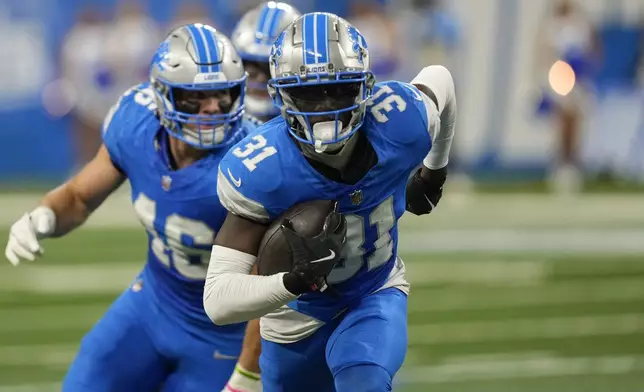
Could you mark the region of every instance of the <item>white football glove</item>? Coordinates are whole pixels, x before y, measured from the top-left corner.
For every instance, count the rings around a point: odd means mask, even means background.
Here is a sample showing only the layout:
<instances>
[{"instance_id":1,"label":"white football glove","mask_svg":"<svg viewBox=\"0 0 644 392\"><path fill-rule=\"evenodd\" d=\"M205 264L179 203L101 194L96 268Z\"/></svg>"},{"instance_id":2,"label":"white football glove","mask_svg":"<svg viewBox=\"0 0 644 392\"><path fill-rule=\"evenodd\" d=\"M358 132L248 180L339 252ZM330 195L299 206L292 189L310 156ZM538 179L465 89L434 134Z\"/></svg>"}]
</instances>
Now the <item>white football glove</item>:
<instances>
[{"instance_id":1,"label":"white football glove","mask_svg":"<svg viewBox=\"0 0 644 392\"><path fill-rule=\"evenodd\" d=\"M238 364L237 364L233 373L227 384L221 392L262 392L262 387L260 378L260 374L249 371L243 368Z\"/></svg>"},{"instance_id":2,"label":"white football glove","mask_svg":"<svg viewBox=\"0 0 644 392\"><path fill-rule=\"evenodd\" d=\"M43 206L39 206L31 212L25 214L16 222L11 227L8 241L5 252L6 257L15 267L19 264L21 259L26 259L32 261L38 256L42 255L43 249L39 242L40 239L45 238L52 234L55 228L55 223L56 217L54 211L47 207Z\"/></svg>"}]
</instances>

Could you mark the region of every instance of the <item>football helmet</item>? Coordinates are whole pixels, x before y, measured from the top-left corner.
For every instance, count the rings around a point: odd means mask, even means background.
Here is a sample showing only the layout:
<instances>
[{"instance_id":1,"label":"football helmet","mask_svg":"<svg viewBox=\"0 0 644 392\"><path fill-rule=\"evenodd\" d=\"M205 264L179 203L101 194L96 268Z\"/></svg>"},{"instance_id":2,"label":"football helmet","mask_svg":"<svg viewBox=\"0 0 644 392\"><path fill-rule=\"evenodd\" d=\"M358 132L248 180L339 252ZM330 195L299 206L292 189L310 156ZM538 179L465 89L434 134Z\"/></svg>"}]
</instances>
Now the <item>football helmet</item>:
<instances>
[{"instance_id":1,"label":"football helmet","mask_svg":"<svg viewBox=\"0 0 644 392\"><path fill-rule=\"evenodd\" d=\"M337 152L359 128L364 121L367 102L371 95L375 84L375 78L370 69L370 59L366 41L361 33L344 19L333 14L316 12L303 15L284 29L271 49L270 62L271 79L268 84L269 93L289 125L291 134L299 142L315 146L315 152Z\"/></svg>"},{"instance_id":2,"label":"football helmet","mask_svg":"<svg viewBox=\"0 0 644 392\"><path fill-rule=\"evenodd\" d=\"M224 147L235 141L235 136L241 127L247 78L241 59L229 39L211 26L196 23L182 26L172 31L160 45L153 59L150 69L150 81L154 90L157 103L157 112L162 124L172 136L200 149L206 149ZM219 113L202 114L200 100L209 97L218 98L219 106Z\"/></svg>"},{"instance_id":3,"label":"football helmet","mask_svg":"<svg viewBox=\"0 0 644 392\"><path fill-rule=\"evenodd\" d=\"M238 23L232 33L231 39L242 59L249 77L248 82L249 93L246 97L246 108L249 113L259 117L271 117L279 114L279 110L274 105L267 91L267 82L270 77L270 72L268 63L271 47L279 34L287 25L299 17L301 13L293 7L285 3L270 1L261 4L247 12Z\"/></svg>"}]
</instances>

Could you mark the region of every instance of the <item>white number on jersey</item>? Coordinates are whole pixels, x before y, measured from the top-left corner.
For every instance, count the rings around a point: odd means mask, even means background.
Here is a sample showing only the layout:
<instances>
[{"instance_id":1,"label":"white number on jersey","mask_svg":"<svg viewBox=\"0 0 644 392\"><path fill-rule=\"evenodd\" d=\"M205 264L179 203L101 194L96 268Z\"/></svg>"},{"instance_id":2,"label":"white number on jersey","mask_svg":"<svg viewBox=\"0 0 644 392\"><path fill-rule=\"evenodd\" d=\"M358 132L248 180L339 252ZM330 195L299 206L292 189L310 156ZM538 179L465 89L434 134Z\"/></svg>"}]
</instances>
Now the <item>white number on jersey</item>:
<instances>
[{"instance_id":1,"label":"white number on jersey","mask_svg":"<svg viewBox=\"0 0 644 392\"><path fill-rule=\"evenodd\" d=\"M369 226L376 226L377 234L378 237L374 243L375 249L371 255L365 260L364 256L366 252L364 248L366 227L363 217L355 214L346 214L345 216L347 223L347 240L344 250L344 264L336 267L327 278L330 284L343 282L354 276L360 269L365 261L366 261L370 271L381 266L387 262L391 257L393 253L393 239L391 238L390 231L394 226L395 222L395 217L393 205L393 196L390 196L374 209L369 216Z\"/></svg>"},{"instance_id":2,"label":"white number on jersey","mask_svg":"<svg viewBox=\"0 0 644 392\"><path fill-rule=\"evenodd\" d=\"M174 266L175 270L183 276L190 279L205 279L210 252L187 247L182 244L181 239L185 236L191 237L193 242L196 246L207 246L211 245L216 233L203 222L184 217L177 214L170 215L166 218L164 229L164 239L154 227L154 221L156 217L156 202L141 192L134 203L134 208L145 228L152 237L151 248L156 257L167 267ZM190 256L196 256L200 258L201 262L197 264L190 264Z\"/></svg>"},{"instance_id":3,"label":"white number on jersey","mask_svg":"<svg viewBox=\"0 0 644 392\"><path fill-rule=\"evenodd\" d=\"M151 111L155 111L157 108L157 106L153 89L150 87L146 87L146 88L138 90L136 92L134 99L135 102L145 107Z\"/></svg>"},{"instance_id":4,"label":"white number on jersey","mask_svg":"<svg viewBox=\"0 0 644 392\"><path fill-rule=\"evenodd\" d=\"M251 138L256 142L246 143L244 150L240 147L236 148L232 151L234 156L238 158L243 159L242 163L247 167L250 172L254 171L259 163L265 159L277 153L277 150L272 146L266 146L267 140L261 135L257 135ZM261 152L254 154L254 153L259 150Z\"/></svg>"},{"instance_id":5,"label":"white number on jersey","mask_svg":"<svg viewBox=\"0 0 644 392\"><path fill-rule=\"evenodd\" d=\"M394 93L393 89L387 85L382 85L372 97L369 102L371 113L378 122L383 123L387 122L389 119L386 114L394 109L394 104L397 111L402 112L406 110L407 104L405 100L400 96ZM385 94L389 94L378 103L373 103Z\"/></svg>"},{"instance_id":6,"label":"white number on jersey","mask_svg":"<svg viewBox=\"0 0 644 392\"><path fill-rule=\"evenodd\" d=\"M151 111L155 111L157 108L154 92L151 87L147 87L143 89L138 89L138 86L134 86L127 90L109 110L103 122L103 133L106 132L113 117L116 112L120 106L121 102L123 98L128 96L135 92L134 100L136 103L145 107Z\"/></svg>"}]
</instances>

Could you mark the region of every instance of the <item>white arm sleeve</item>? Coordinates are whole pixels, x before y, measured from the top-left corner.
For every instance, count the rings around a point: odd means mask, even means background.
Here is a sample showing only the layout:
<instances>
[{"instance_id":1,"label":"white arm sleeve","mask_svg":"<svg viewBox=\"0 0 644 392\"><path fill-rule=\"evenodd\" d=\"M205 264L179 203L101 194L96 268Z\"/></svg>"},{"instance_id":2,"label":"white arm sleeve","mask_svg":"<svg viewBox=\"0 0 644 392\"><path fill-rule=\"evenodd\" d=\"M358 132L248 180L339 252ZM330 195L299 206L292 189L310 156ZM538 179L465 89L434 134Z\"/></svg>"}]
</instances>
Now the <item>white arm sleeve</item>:
<instances>
[{"instance_id":1,"label":"white arm sleeve","mask_svg":"<svg viewBox=\"0 0 644 392\"><path fill-rule=\"evenodd\" d=\"M438 109L433 100L423 93L423 100L427 109L430 132L432 139L432 147L429 153L423 162L426 167L434 170L442 168L447 165L455 128L457 109L456 104L454 83L451 73L443 66L436 65L426 67L412 80L411 84L424 86L434 94L438 105ZM439 114L439 121L430 119L435 118L436 109Z\"/></svg>"},{"instance_id":2,"label":"white arm sleeve","mask_svg":"<svg viewBox=\"0 0 644 392\"><path fill-rule=\"evenodd\" d=\"M250 275L251 270L256 261L256 257L230 248L215 245L212 250L210 262L205 283L203 300L206 313L215 324L222 325L246 321L258 318L298 298L284 287L283 280L284 273L267 276Z\"/></svg>"}]
</instances>

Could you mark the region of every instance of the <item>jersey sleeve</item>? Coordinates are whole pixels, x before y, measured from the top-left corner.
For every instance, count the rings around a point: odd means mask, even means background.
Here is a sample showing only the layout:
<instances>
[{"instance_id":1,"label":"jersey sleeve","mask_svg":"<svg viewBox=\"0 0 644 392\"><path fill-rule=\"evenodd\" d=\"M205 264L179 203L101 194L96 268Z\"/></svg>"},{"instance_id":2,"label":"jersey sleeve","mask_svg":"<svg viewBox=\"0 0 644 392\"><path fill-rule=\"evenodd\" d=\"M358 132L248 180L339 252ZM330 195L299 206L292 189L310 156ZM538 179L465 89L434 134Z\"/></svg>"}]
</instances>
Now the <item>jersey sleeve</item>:
<instances>
[{"instance_id":1,"label":"jersey sleeve","mask_svg":"<svg viewBox=\"0 0 644 392\"><path fill-rule=\"evenodd\" d=\"M420 122L423 128L432 140L440 124L440 118L438 109L434 101L412 84L396 81L386 82L386 86L405 101L405 109L402 113L407 124Z\"/></svg>"},{"instance_id":2,"label":"jersey sleeve","mask_svg":"<svg viewBox=\"0 0 644 392\"><path fill-rule=\"evenodd\" d=\"M261 132L261 127L257 132L244 139L228 151L220 163L218 173L217 192L221 203L229 212L260 223L267 223L273 220L288 208L287 202L280 194L283 190L284 176L281 170L281 163L276 146L272 145Z\"/></svg>"},{"instance_id":3,"label":"jersey sleeve","mask_svg":"<svg viewBox=\"0 0 644 392\"><path fill-rule=\"evenodd\" d=\"M102 127L102 136L103 142L107 149L113 164L121 171L125 170L124 153L125 147L127 143L128 129L128 124L132 109L131 95L133 90L132 88L123 94L115 104L111 108L104 119Z\"/></svg>"}]
</instances>

